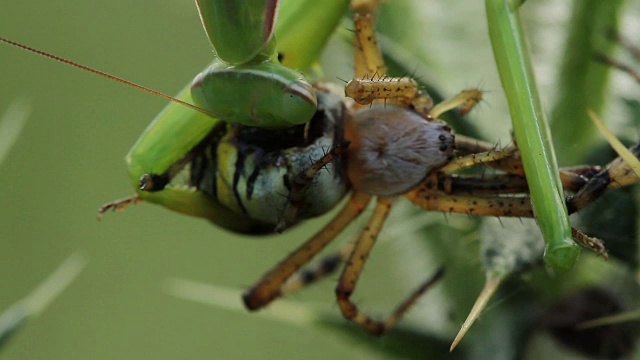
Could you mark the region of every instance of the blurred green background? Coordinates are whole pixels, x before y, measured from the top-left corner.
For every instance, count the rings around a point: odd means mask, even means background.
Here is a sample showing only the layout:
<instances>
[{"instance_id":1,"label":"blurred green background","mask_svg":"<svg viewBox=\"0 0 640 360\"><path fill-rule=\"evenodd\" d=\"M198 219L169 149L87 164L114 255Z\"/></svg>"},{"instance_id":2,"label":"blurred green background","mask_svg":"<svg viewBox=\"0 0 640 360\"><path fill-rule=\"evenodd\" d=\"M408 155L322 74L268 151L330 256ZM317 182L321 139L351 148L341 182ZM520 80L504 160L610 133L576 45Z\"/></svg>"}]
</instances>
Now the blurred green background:
<instances>
[{"instance_id":1,"label":"blurred green background","mask_svg":"<svg viewBox=\"0 0 640 360\"><path fill-rule=\"evenodd\" d=\"M142 130L164 105L163 100L0 43L0 114L16 101L27 103L32 112L18 140L0 167L0 312L26 295L72 253L80 250L90 260L84 272L39 316L28 323L0 349L2 359L193 359L306 358L384 358L442 357L485 280L478 255L479 235L477 218L418 213L407 207L398 209L385 228L354 299L371 313L381 315L443 263L449 274L441 286L426 295L392 333L382 339L371 337L341 318L333 296L335 277L288 299L293 303L254 314L240 310L239 293L321 225L322 219L298 227L282 236L257 239L235 236L205 223L146 203L117 214L107 213L102 222L95 221L96 210L101 204L132 193L123 158ZM0 35L171 94L175 93L211 60L211 51L192 1L37 1L23 2L4 1L0 6ZM427 79L447 97L471 85L488 90L486 101L469 119L486 140L510 142L508 112L494 65L482 2L398 0L387 3L381 14L381 30L399 47L416 76ZM554 284L541 290L537 284L547 280L543 269L498 294L490 310L450 358L481 358L482 353L506 360L526 350L532 359L546 350L569 356L544 334L532 335L538 308L563 293L552 286L566 282L605 282L638 304L632 269L614 259L605 264L587 254L573 273L553 277ZM529 29L533 58L545 103L551 106L557 91L559 64L571 14L571 2L529 0L522 12ZM237 302L226 302L232 307L211 306L170 296L165 286L170 278L183 278L215 285L238 293ZM638 95L638 88L627 78L617 73L603 115L618 131L629 127L629 116L618 97ZM323 56L327 79L350 78L348 45L337 38ZM625 33L640 34L640 7L637 1L627 1L622 22ZM310 312L313 320L290 321L280 314L294 314L293 310ZM615 203L599 211L618 216Z\"/></svg>"}]
</instances>

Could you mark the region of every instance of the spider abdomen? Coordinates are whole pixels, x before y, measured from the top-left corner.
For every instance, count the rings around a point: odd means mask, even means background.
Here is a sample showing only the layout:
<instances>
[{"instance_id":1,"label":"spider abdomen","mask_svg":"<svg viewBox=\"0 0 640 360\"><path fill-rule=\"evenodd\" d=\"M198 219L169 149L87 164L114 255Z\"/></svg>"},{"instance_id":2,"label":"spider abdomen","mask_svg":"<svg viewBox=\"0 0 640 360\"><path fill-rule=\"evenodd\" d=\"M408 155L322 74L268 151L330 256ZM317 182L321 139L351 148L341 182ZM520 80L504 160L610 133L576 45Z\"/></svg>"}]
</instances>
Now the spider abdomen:
<instances>
[{"instance_id":1,"label":"spider abdomen","mask_svg":"<svg viewBox=\"0 0 640 360\"><path fill-rule=\"evenodd\" d=\"M402 107L386 105L357 111L345 124L345 138L351 141L347 154L347 174L355 190L368 193L372 195L389 196L405 193L413 188L426 177L429 172L450 160L454 151L454 136L446 123L439 121L427 121L414 112Z\"/></svg>"}]
</instances>

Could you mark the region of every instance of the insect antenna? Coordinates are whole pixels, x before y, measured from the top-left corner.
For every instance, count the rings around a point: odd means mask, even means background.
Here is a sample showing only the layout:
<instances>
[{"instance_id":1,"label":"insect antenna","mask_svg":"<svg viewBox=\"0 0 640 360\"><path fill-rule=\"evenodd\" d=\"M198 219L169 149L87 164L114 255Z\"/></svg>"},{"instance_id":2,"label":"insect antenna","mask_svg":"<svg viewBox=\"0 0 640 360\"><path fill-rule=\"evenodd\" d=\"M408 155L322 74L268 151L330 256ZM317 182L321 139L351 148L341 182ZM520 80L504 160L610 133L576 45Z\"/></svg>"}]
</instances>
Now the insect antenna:
<instances>
[{"instance_id":1,"label":"insect antenna","mask_svg":"<svg viewBox=\"0 0 640 360\"><path fill-rule=\"evenodd\" d=\"M212 117L217 117L205 109L199 107L166 94L110 74L78 63L31 47L5 38L0 37L0 41L5 43L22 49L57 61L77 68L103 77L143 91L189 108Z\"/></svg>"}]
</instances>

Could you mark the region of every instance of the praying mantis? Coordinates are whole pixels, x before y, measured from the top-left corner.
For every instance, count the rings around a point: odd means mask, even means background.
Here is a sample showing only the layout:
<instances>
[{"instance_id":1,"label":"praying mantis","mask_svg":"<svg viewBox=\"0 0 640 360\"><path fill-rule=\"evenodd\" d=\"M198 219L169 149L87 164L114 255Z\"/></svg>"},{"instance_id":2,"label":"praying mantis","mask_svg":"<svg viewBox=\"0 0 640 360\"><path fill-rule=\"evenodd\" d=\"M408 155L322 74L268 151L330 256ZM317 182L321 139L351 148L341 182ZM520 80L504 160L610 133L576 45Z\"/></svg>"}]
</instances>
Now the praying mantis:
<instances>
[{"instance_id":1,"label":"praying mantis","mask_svg":"<svg viewBox=\"0 0 640 360\"><path fill-rule=\"evenodd\" d=\"M141 168L136 171L136 175L141 175L141 173L145 172L155 171L155 169L149 169L147 165L146 169L145 166L141 166ZM138 185L139 176L135 176L131 175L131 181L135 184L133 185ZM205 133L206 131L190 128L189 131L196 133L201 134ZM168 163L174 163L176 159L162 159ZM135 149L140 150L139 154L149 154L145 151L141 151L145 148L137 148ZM191 147L191 145L180 144L183 148L187 148ZM149 196L148 200L153 202L152 197L153 195L147 195ZM216 220L220 216L220 212L216 212ZM133 156L134 160L140 159L141 158ZM151 162L155 164L159 164L159 162L153 161ZM191 207L193 203L189 203L187 207ZM226 220L224 220L225 223L230 223ZM182 154L179 151L177 154L178 155ZM133 155L137 155L134 152ZM209 205L205 205L206 208Z\"/></svg>"}]
</instances>

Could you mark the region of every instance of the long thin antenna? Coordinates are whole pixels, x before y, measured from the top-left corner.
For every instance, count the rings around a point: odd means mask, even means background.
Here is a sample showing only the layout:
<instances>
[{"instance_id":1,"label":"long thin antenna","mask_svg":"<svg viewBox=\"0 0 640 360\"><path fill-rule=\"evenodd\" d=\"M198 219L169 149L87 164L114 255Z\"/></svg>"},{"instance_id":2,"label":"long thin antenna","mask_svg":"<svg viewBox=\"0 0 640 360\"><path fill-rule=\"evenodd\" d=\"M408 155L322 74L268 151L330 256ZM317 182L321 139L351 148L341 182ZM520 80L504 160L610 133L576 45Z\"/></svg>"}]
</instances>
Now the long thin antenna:
<instances>
[{"instance_id":1,"label":"long thin antenna","mask_svg":"<svg viewBox=\"0 0 640 360\"><path fill-rule=\"evenodd\" d=\"M176 98L163 93L110 74L104 72L75 62L49 53L36 49L8 39L0 37L0 41L39 55L49 58L80 69L118 82L137 89L144 91L194 110L212 117L217 117L205 109L199 107Z\"/></svg>"}]
</instances>

